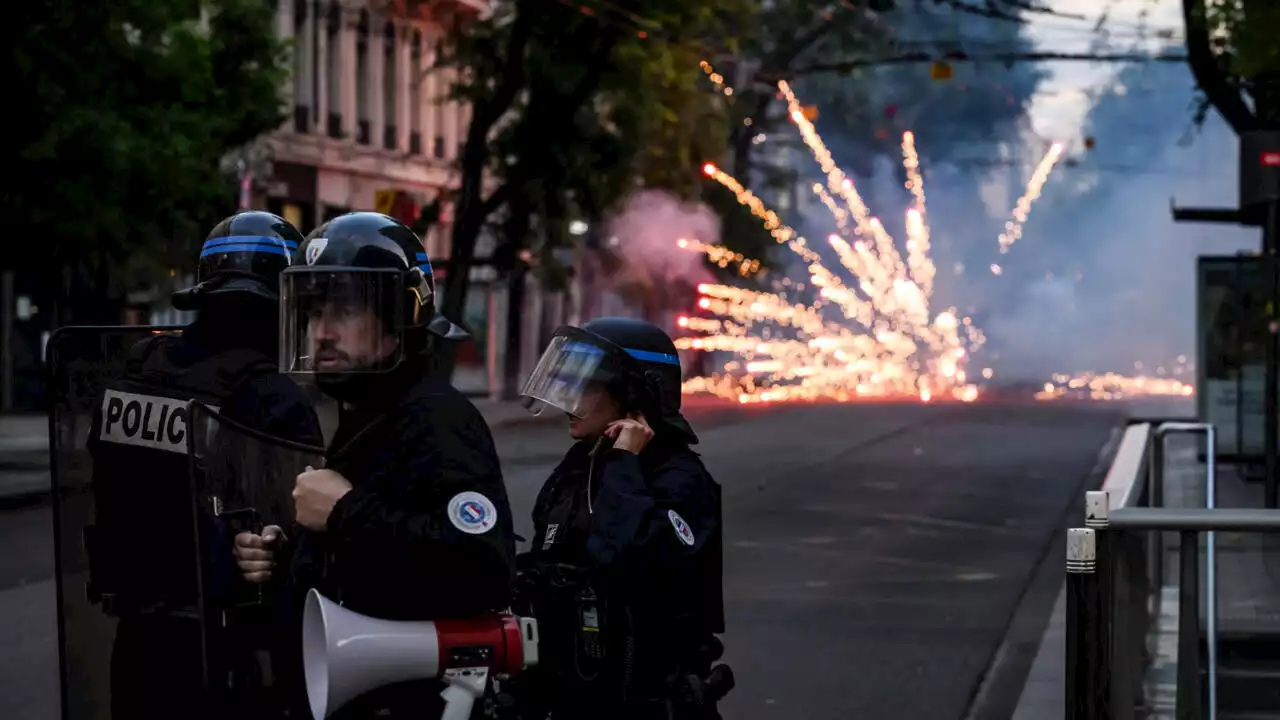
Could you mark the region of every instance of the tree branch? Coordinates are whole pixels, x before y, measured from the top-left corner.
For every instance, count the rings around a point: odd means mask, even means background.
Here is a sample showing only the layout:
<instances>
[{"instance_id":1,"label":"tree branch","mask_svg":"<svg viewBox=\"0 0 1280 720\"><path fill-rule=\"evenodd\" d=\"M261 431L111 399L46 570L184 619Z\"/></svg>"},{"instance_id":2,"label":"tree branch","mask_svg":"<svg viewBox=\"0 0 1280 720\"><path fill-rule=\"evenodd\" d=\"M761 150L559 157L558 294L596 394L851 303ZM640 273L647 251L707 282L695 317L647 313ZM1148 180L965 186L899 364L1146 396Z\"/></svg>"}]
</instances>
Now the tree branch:
<instances>
[{"instance_id":1,"label":"tree branch","mask_svg":"<svg viewBox=\"0 0 1280 720\"><path fill-rule=\"evenodd\" d=\"M476 106L471 120L469 136L479 133L482 139L486 139L490 130L507 111L525 85L526 50L532 35L535 22L535 10L528 2L518 2L508 43L507 52L499 84L493 95Z\"/></svg>"},{"instance_id":2,"label":"tree branch","mask_svg":"<svg viewBox=\"0 0 1280 720\"><path fill-rule=\"evenodd\" d=\"M1203 0L1182 0L1189 64L1196 82L1211 103L1238 134L1253 129L1257 124L1256 118L1245 103L1238 90L1232 87L1212 54L1208 30L1205 20Z\"/></svg>"},{"instance_id":3,"label":"tree branch","mask_svg":"<svg viewBox=\"0 0 1280 720\"><path fill-rule=\"evenodd\" d=\"M833 25L829 20L816 25L803 35L797 38L795 42L784 51L771 58L763 66L758 74L783 71L788 68L801 54L824 37Z\"/></svg>"},{"instance_id":4,"label":"tree branch","mask_svg":"<svg viewBox=\"0 0 1280 720\"><path fill-rule=\"evenodd\" d=\"M512 184L508 182L504 184L496 190L486 199L481 204L481 213L483 217L487 218L493 215L499 209L510 199L512 191Z\"/></svg>"}]
</instances>

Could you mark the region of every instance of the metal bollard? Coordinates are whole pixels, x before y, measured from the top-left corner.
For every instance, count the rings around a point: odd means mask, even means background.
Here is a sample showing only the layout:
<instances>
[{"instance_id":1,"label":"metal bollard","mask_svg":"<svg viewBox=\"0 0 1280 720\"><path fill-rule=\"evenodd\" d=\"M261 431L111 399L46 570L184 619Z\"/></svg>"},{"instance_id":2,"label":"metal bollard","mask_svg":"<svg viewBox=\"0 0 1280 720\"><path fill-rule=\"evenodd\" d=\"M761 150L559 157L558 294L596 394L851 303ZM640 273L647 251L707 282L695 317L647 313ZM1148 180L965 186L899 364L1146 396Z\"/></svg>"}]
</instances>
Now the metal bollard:
<instances>
[{"instance_id":1,"label":"metal bollard","mask_svg":"<svg viewBox=\"0 0 1280 720\"><path fill-rule=\"evenodd\" d=\"M1065 703L1067 720L1095 720L1099 718L1100 702L1097 669L1102 642L1098 627L1099 593L1096 560L1096 532L1090 528L1068 529L1066 573L1066 692Z\"/></svg>"},{"instance_id":2,"label":"metal bollard","mask_svg":"<svg viewBox=\"0 0 1280 720\"><path fill-rule=\"evenodd\" d=\"M1203 717L1202 707L1200 651L1201 638L1199 605L1200 595L1199 549L1198 536L1195 531L1182 531L1180 535L1179 558L1180 562L1178 623L1177 678L1175 719L1180 720L1198 720Z\"/></svg>"},{"instance_id":3,"label":"metal bollard","mask_svg":"<svg viewBox=\"0 0 1280 720\"><path fill-rule=\"evenodd\" d=\"M1099 698L1098 720L1109 720L1113 719L1111 690L1112 672L1115 598L1114 585L1114 546L1112 534L1109 530L1109 494L1105 491L1087 491L1086 496L1085 526L1095 531L1095 572L1098 590L1097 613L1097 630L1100 643L1096 667Z\"/></svg>"}]
</instances>

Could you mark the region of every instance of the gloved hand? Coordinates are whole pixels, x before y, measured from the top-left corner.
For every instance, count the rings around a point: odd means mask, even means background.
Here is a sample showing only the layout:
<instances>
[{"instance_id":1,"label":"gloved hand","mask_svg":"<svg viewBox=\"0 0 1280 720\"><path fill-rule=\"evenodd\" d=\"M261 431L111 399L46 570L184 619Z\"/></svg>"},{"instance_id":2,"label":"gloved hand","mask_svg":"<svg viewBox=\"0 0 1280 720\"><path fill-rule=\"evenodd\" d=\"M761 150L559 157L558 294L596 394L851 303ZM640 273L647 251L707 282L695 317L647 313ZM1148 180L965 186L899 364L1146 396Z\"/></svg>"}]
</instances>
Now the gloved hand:
<instances>
[{"instance_id":1,"label":"gloved hand","mask_svg":"<svg viewBox=\"0 0 1280 720\"><path fill-rule=\"evenodd\" d=\"M264 527L262 534L243 532L235 536L234 553L243 578L250 583L265 583L271 579L274 566L274 554L284 537L282 529L274 525Z\"/></svg>"}]
</instances>

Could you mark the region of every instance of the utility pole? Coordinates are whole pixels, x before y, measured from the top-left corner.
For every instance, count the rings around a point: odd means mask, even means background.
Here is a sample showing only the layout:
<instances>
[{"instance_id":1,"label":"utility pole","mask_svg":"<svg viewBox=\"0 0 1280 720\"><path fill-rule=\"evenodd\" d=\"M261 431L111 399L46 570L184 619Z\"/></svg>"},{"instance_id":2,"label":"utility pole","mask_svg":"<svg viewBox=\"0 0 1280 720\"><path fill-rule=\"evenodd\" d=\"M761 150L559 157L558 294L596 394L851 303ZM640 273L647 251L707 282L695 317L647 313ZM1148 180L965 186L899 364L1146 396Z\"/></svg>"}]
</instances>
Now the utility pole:
<instances>
[{"instance_id":1,"label":"utility pole","mask_svg":"<svg viewBox=\"0 0 1280 720\"><path fill-rule=\"evenodd\" d=\"M1239 178L1239 210L1174 210L1174 221L1227 222L1262 226L1262 258L1265 283L1267 338L1265 345L1264 424L1265 506L1270 509L1280 507L1280 478L1277 473L1280 462L1280 410L1276 404L1280 391L1280 360L1277 343L1280 330L1277 309L1280 305L1280 280L1277 253L1280 243L1277 215L1280 205L1280 80L1275 73L1263 73L1245 78L1233 76L1231 54L1218 51L1219 43L1211 35L1205 15L1205 0L1182 0L1186 35L1188 62L1198 85L1210 103L1240 137ZM1261 9L1263 0L1251 0L1245 4L1245 16L1249 18L1249 8ZM1253 109L1245 100L1245 92L1252 101Z\"/></svg>"}]
</instances>

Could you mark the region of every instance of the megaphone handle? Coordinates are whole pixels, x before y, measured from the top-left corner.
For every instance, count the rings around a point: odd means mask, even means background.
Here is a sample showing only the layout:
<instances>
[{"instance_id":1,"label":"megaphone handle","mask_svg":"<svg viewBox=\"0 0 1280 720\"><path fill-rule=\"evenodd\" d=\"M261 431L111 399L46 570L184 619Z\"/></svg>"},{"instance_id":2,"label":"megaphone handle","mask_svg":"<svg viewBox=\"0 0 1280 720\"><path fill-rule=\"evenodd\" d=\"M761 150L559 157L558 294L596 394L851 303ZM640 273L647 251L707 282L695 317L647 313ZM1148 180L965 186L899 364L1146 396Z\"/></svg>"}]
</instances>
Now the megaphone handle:
<instances>
[{"instance_id":1,"label":"megaphone handle","mask_svg":"<svg viewBox=\"0 0 1280 720\"><path fill-rule=\"evenodd\" d=\"M440 720L469 720L476 700L483 694L487 685L488 675L488 668L472 668L463 671L453 670L446 672L444 679L448 686L440 694L446 703Z\"/></svg>"}]
</instances>

